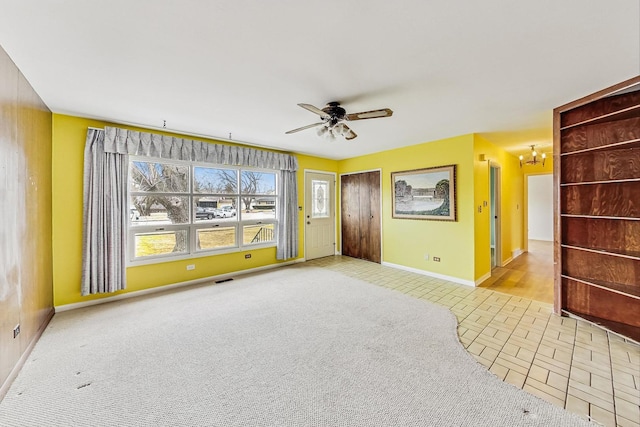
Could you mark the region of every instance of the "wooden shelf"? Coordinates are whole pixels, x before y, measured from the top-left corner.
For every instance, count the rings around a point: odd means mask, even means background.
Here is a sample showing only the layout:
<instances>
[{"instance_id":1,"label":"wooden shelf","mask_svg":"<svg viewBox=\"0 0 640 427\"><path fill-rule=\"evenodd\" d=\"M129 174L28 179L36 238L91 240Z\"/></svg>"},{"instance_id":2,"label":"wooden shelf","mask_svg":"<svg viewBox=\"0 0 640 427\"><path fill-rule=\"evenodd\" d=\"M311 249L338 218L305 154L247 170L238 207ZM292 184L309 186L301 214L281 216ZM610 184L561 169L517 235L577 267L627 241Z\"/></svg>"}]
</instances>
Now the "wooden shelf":
<instances>
[{"instance_id":1,"label":"wooden shelf","mask_svg":"<svg viewBox=\"0 0 640 427\"><path fill-rule=\"evenodd\" d=\"M640 116L640 105L636 105L627 108L592 118L579 122L562 127L561 126L561 130L567 130L575 127L605 123L618 120L622 120L634 118Z\"/></svg>"},{"instance_id":2,"label":"wooden shelf","mask_svg":"<svg viewBox=\"0 0 640 427\"><path fill-rule=\"evenodd\" d=\"M565 279L576 281L588 286L596 287L607 291L619 293L619 294L631 296L632 298L640 300L640 291L634 289L630 289L626 286L608 282L604 282L596 280L569 276L567 275L560 276Z\"/></svg>"},{"instance_id":3,"label":"wooden shelf","mask_svg":"<svg viewBox=\"0 0 640 427\"><path fill-rule=\"evenodd\" d=\"M557 193L555 234L556 288L554 308L556 312L572 313L598 322L628 336L640 337L640 230L640 133L640 76L554 110L554 142L559 160L554 163L554 176Z\"/></svg>"},{"instance_id":4,"label":"wooden shelf","mask_svg":"<svg viewBox=\"0 0 640 427\"><path fill-rule=\"evenodd\" d=\"M640 221L640 218L632 217L622 217L608 216L590 215L570 214L564 213L560 213L561 217L574 218L602 219L622 220L635 221Z\"/></svg>"},{"instance_id":5,"label":"wooden shelf","mask_svg":"<svg viewBox=\"0 0 640 427\"><path fill-rule=\"evenodd\" d=\"M620 254L640 254L640 220L636 219L630 220L621 220L620 218L610 219L598 217L563 217L562 222L561 239L562 245L583 248L589 248L595 250Z\"/></svg>"},{"instance_id":6,"label":"wooden shelf","mask_svg":"<svg viewBox=\"0 0 640 427\"><path fill-rule=\"evenodd\" d=\"M620 95L608 96L602 97L593 101L569 110L565 111L560 118L560 130L563 131L578 126L601 123L605 121L611 121L625 119L629 113L634 114L640 110L640 91L636 91L625 93Z\"/></svg>"},{"instance_id":7,"label":"wooden shelf","mask_svg":"<svg viewBox=\"0 0 640 427\"><path fill-rule=\"evenodd\" d=\"M577 280L570 277L562 277L563 295L566 299L566 303L563 309L575 313L597 317L603 319L607 319L614 322L627 324L636 328L640 328L640 318L637 314L637 307L640 302L639 298L624 292L617 291L604 286L599 286L589 281L581 280Z\"/></svg>"},{"instance_id":8,"label":"wooden shelf","mask_svg":"<svg viewBox=\"0 0 640 427\"><path fill-rule=\"evenodd\" d=\"M599 183L618 183L625 182L640 181L638 174L640 170L640 142L637 147L629 145L623 148L618 147L608 150L601 149L597 150L579 153L574 153L570 156L565 157L561 157L561 168L560 181L562 185L568 184ZM635 167L629 165L638 165Z\"/></svg>"},{"instance_id":9,"label":"wooden shelf","mask_svg":"<svg viewBox=\"0 0 640 427\"><path fill-rule=\"evenodd\" d=\"M620 183L629 182L640 182L640 178L636 178L632 179L621 179L617 180L597 181L574 182L566 183L561 183L560 185L561 187L574 186L588 185L599 184Z\"/></svg>"},{"instance_id":10,"label":"wooden shelf","mask_svg":"<svg viewBox=\"0 0 640 427\"><path fill-rule=\"evenodd\" d=\"M626 258L632 259L640 261L640 251L614 251L601 248L593 248L577 246L562 244L561 247L566 248L601 254L604 255L616 256Z\"/></svg>"},{"instance_id":11,"label":"wooden shelf","mask_svg":"<svg viewBox=\"0 0 640 427\"><path fill-rule=\"evenodd\" d=\"M640 217L640 204L634 202L640 199L640 183L636 181L630 181L626 181L617 183L604 183L579 186L572 186L560 187L560 212L567 214L578 215L612 217L621 217L636 218Z\"/></svg>"},{"instance_id":12,"label":"wooden shelf","mask_svg":"<svg viewBox=\"0 0 640 427\"><path fill-rule=\"evenodd\" d=\"M635 139L631 139L618 142L607 145L599 146L595 146L587 148L564 152L560 154L561 157L570 156L587 152L602 151L620 148L640 148L640 137ZM638 120L638 129L640 129L640 120Z\"/></svg>"},{"instance_id":13,"label":"wooden shelf","mask_svg":"<svg viewBox=\"0 0 640 427\"><path fill-rule=\"evenodd\" d=\"M577 277L594 282L601 283L610 283L629 287L631 289L640 289L640 261L632 258L627 258L609 254L604 254L597 252L589 252L572 248L562 247L561 252L563 263L561 270L561 274L566 276Z\"/></svg>"}]
</instances>

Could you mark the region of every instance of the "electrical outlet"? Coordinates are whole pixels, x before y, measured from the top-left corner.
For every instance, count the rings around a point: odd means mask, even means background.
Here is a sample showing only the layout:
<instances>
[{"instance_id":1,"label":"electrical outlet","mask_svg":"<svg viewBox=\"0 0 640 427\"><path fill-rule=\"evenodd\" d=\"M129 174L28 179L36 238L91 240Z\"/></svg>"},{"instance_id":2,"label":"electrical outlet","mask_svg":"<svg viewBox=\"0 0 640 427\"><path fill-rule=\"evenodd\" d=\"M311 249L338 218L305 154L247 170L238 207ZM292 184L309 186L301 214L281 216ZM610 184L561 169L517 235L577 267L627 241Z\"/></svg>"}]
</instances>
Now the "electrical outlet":
<instances>
[{"instance_id":1,"label":"electrical outlet","mask_svg":"<svg viewBox=\"0 0 640 427\"><path fill-rule=\"evenodd\" d=\"M15 339L20 333L20 326L19 324L15 326L13 330L13 338Z\"/></svg>"},{"instance_id":2,"label":"electrical outlet","mask_svg":"<svg viewBox=\"0 0 640 427\"><path fill-rule=\"evenodd\" d=\"M244 255L245 259L249 259L251 258L251 254L246 254Z\"/></svg>"},{"instance_id":3,"label":"electrical outlet","mask_svg":"<svg viewBox=\"0 0 640 427\"><path fill-rule=\"evenodd\" d=\"M189 270L195 270L196 266L195 268L195 264L190 264L186 266L186 269Z\"/></svg>"},{"instance_id":4,"label":"electrical outlet","mask_svg":"<svg viewBox=\"0 0 640 427\"><path fill-rule=\"evenodd\" d=\"M429 255L430 254L426 253L424 255L424 260L429 260Z\"/></svg>"},{"instance_id":5,"label":"electrical outlet","mask_svg":"<svg viewBox=\"0 0 640 427\"><path fill-rule=\"evenodd\" d=\"M434 262L438 262L442 261L440 259L440 257L435 257L434 255L433 260Z\"/></svg>"}]
</instances>

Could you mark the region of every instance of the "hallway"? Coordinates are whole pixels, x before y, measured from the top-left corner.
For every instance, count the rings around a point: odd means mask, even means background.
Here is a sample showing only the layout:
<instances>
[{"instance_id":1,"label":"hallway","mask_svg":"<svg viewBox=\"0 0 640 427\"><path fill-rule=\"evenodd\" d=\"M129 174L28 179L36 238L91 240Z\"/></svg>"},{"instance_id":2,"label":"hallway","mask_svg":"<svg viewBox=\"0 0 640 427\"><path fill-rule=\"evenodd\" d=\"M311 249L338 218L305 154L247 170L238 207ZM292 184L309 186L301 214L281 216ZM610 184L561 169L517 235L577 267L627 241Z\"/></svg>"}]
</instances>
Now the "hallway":
<instances>
[{"instance_id":1,"label":"hallway","mask_svg":"<svg viewBox=\"0 0 640 427\"><path fill-rule=\"evenodd\" d=\"M497 267L492 270L492 276L478 286L480 287L553 305L553 272L554 268L553 261L553 241L528 240L528 251L520 255L504 267Z\"/></svg>"}]
</instances>

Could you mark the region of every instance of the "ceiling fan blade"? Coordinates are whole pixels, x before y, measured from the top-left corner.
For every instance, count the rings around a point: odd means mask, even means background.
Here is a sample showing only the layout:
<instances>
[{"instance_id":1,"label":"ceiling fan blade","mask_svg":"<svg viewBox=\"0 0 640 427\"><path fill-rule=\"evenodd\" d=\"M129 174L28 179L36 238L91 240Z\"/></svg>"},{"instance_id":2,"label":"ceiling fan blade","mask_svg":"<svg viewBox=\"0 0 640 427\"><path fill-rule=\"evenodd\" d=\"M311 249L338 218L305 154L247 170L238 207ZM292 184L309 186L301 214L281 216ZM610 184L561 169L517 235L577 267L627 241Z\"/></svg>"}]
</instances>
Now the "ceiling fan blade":
<instances>
[{"instance_id":1,"label":"ceiling fan blade","mask_svg":"<svg viewBox=\"0 0 640 427\"><path fill-rule=\"evenodd\" d=\"M308 125L298 128L285 132L285 134L289 134L297 132L304 130L321 125L325 124L325 122L318 122L320 123L316 123Z\"/></svg>"},{"instance_id":2,"label":"ceiling fan blade","mask_svg":"<svg viewBox=\"0 0 640 427\"><path fill-rule=\"evenodd\" d=\"M297 105L305 109L318 115L324 119L329 119L331 116L322 110L314 106L309 104L299 103Z\"/></svg>"},{"instance_id":3,"label":"ceiling fan blade","mask_svg":"<svg viewBox=\"0 0 640 427\"><path fill-rule=\"evenodd\" d=\"M342 134L346 140L351 140L357 137L357 133L356 135L346 124L342 123Z\"/></svg>"},{"instance_id":4,"label":"ceiling fan blade","mask_svg":"<svg viewBox=\"0 0 640 427\"><path fill-rule=\"evenodd\" d=\"M390 108L382 109L350 114L346 114L346 119L350 121L357 120L376 118L388 117L392 116L393 112Z\"/></svg>"}]
</instances>

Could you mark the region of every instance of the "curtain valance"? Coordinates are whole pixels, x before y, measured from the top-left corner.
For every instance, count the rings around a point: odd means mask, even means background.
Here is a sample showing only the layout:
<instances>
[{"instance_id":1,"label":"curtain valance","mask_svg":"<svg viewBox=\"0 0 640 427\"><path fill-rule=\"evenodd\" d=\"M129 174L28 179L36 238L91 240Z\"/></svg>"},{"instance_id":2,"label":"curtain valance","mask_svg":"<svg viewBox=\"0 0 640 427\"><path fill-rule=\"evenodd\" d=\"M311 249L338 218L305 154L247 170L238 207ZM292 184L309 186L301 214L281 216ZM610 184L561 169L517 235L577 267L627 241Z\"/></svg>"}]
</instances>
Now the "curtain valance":
<instances>
[{"instance_id":1,"label":"curtain valance","mask_svg":"<svg viewBox=\"0 0 640 427\"><path fill-rule=\"evenodd\" d=\"M127 222L129 213L127 196L129 155L142 156L276 170L279 177L277 181L279 222L276 255L279 260L298 257L297 161L296 156L251 148L217 144L110 127L103 129L88 129L85 150L84 184L83 261L81 295L118 291L126 288L126 262Z\"/></svg>"},{"instance_id":2,"label":"curtain valance","mask_svg":"<svg viewBox=\"0 0 640 427\"><path fill-rule=\"evenodd\" d=\"M201 141L180 138L164 135L142 132L112 127L105 127L104 151L107 152L127 155L148 156L166 159L181 160L211 163L226 165L243 166L288 171L296 171L298 167L296 156L246 147L209 143Z\"/></svg>"}]
</instances>

